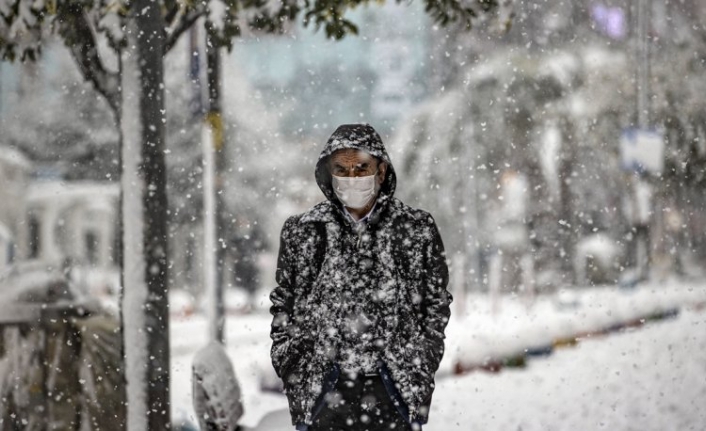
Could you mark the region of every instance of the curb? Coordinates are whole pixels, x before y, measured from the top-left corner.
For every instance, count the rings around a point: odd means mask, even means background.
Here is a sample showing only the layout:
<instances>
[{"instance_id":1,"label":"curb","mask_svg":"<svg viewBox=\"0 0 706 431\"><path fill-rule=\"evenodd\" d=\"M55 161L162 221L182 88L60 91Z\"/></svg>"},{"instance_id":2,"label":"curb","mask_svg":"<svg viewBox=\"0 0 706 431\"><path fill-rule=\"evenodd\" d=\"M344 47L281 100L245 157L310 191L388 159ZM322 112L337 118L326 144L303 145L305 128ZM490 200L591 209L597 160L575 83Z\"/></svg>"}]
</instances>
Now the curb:
<instances>
[{"instance_id":1,"label":"curb","mask_svg":"<svg viewBox=\"0 0 706 431\"><path fill-rule=\"evenodd\" d=\"M643 317L615 324L593 331L580 332L571 336L554 339L549 345L527 346L522 354L495 358L489 358L480 363L464 363L458 359L454 362L452 370L453 375L462 375L477 371L483 371L494 374L501 372L503 368L525 368L529 359L536 358L546 358L558 349L571 348L577 346L579 342L585 339L595 339L626 330L639 328L647 324L678 317L680 308L673 308L648 314ZM706 309L706 302L700 302L684 308L699 311Z\"/></svg>"}]
</instances>

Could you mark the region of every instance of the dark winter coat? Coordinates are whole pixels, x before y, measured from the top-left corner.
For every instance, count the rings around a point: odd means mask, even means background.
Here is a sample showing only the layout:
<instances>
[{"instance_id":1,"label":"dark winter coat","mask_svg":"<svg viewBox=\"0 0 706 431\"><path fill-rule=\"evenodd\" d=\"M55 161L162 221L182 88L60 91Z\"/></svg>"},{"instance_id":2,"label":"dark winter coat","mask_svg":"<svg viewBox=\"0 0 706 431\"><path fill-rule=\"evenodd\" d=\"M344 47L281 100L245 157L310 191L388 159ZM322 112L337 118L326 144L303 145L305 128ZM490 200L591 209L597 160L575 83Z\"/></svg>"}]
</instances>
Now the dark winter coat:
<instances>
[{"instance_id":1,"label":"dark winter coat","mask_svg":"<svg viewBox=\"0 0 706 431\"><path fill-rule=\"evenodd\" d=\"M284 381L293 423L310 423L324 393L334 385L342 364L353 364L363 372L376 371L393 384L386 385L391 396L403 402L403 411L410 422L426 423L434 385L434 376L444 352L444 331L450 315L449 305L452 299L447 291L448 273L442 241L433 219L427 212L409 207L393 197L396 185L395 172L379 136L371 126L351 125L338 128L324 147L316 167L316 179L327 199L306 212L289 218L282 229L277 272L277 286L271 294L273 320L271 332L273 343L271 355L275 370ZM333 152L344 147L363 150L388 163L387 173L368 223L356 226L347 217L331 186L328 159Z\"/></svg>"}]
</instances>

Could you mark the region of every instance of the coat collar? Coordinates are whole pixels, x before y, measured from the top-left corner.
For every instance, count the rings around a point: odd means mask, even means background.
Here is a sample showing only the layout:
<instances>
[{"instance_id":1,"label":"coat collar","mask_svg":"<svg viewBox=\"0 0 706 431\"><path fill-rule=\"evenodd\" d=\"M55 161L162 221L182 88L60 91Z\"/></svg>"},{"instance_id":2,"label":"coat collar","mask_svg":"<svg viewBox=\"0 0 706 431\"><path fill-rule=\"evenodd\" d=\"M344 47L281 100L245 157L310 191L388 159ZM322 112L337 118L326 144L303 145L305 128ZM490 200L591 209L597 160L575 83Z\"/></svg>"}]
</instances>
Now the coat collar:
<instances>
[{"instance_id":1,"label":"coat collar","mask_svg":"<svg viewBox=\"0 0 706 431\"><path fill-rule=\"evenodd\" d=\"M341 211L332 202L327 200L319 203L304 213L301 219L301 223L306 223L321 222L326 223L335 222L336 218L335 213Z\"/></svg>"},{"instance_id":2,"label":"coat collar","mask_svg":"<svg viewBox=\"0 0 706 431\"><path fill-rule=\"evenodd\" d=\"M345 218L341 208L336 204L327 200L317 204L303 214L300 220L303 223L313 223L317 222L324 223L332 223L340 221L340 219ZM381 194L378 198L372 213L370 214L368 223L376 224L379 220L380 216L389 205L392 199L389 195Z\"/></svg>"}]
</instances>

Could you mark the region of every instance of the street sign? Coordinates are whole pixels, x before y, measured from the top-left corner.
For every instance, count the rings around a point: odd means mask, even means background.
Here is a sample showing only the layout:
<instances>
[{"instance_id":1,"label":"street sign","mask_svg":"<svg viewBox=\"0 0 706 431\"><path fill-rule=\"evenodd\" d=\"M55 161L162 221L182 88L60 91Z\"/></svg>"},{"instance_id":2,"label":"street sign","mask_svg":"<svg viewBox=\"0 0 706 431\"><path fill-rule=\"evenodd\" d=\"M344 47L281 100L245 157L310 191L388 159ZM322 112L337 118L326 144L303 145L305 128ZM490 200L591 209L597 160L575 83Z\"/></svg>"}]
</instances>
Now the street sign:
<instances>
[{"instance_id":1,"label":"street sign","mask_svg":"<svg viewBox=\"0 0 706 431\"><path fill-rule=\"evenodd\" d=\"M630 128L623 131L620 144L621 166L625 170L643 173L647 173L658 174L662 172L664 164L664 149L665 145L662 133L654 130L647 130L634 128Z\"/></svg>"}]
</instances>

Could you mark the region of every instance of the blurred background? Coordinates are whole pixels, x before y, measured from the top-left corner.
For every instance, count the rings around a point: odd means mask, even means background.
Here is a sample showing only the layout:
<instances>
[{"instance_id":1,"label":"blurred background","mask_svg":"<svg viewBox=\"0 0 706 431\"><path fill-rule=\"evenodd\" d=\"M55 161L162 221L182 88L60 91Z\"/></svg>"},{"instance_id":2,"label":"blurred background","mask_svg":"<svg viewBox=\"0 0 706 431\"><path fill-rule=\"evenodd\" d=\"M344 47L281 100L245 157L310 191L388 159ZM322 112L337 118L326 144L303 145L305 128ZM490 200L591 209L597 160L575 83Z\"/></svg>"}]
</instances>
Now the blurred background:
<instances>
[{"instance_id":1,"label":"blurred background","mask_svg":"<svg viewBox=\"0 0 706 431\"><path fill-rule=\"evenodd\" d=\"M457 299L459 316L472 310L474 301L487 301L487 316L503 316L501 302L521 298L523 311L546 299L560 307L575 307L585 289L624 290L684 283L701 292L706 257L706 3L699 0L520 1L477 24L472 31L437 25L425 12L422 2L372 4L349 11L348 18L359 26L359 34L336 41L299 24L291 24L281 36L246 31L222 57L223 147L216 153L217 227L217 283L223 287L228 329L253 315L264 322L275 271L279 232L285 219L324 199L313 178L314 165L328 136L342 123L368 122L381 133L398 174L397 198L431 212L440 226L452 272L451 290ZM0 274L34 273L49 268L64 275L77 290L117 313L120 287L119 261L120 133L108 103L84 79L60 38L47 38L37 62L0 62ZM198 28L172 48L165 60L166 136L170 287L170 313L176 321L203 329L204 287L204 165L200 95L205 82ZM460 359L448 365L448 373L466 371ZM181 342L176 337L172 343L187 352L195 337ZM266 340L267 323L252 323ZM251 356L267 362L266 349ZM35 278L22 283L43 284Z\"/></svg>"},{"instance_id":2,"label":"blurred background","mask_svg":"<svg viewBox=\"0 0 706 431\"><path fill-rule=\"evenodd\" d=\"M369 122L382 134L400 177L399 197L408 204L430 210L440 224L449 256L464 267L466 290L488 290L493 258L502 254L503 290L530 287L520 273L530 271L536 290L552 290L563 284L613 283L630 278L698 272L706 257L704 202L706 154L706 111L703 99L706 43L703 25L706 9L699 1L652 1L646 34L638 38L635 1L516 3L510 29L500 29L496 20L480 23L472 32L436 26L417 3L362 7L350 13L361 34L338 41L327 40L322 33L294 25L283 35L249 34L235 40L232 51L223 57L224 150L218 154L220 174L219 242L225 246L221 274L224 284L251 292L273 285L273 257L284 217L304 210L323 198L313 179L313 166L326 139L340 123ZM3 266L17 260L72 261L72 265L89 272L96 268L115 270L119 162L118 133L107 104L82 78L61 41L47 42L39 61L0 64L0 116L3 151L3 200L13 199L13 205L3 208ZM166 58L167 151L170 228L172 241L173 288L199 295L203 208L201 126L194 95L199 91L198 50L186 37ZM640 274L624 273L628 268L640 268Z\"/></svg>"}]
</instances>

